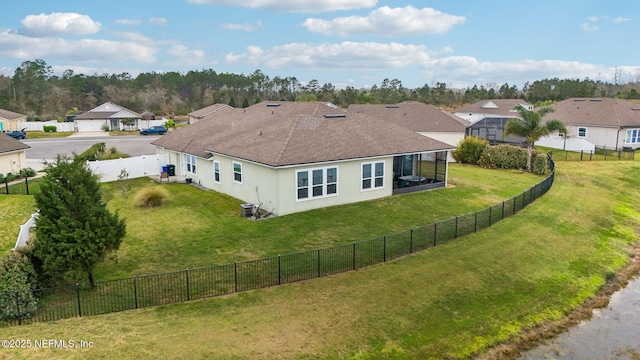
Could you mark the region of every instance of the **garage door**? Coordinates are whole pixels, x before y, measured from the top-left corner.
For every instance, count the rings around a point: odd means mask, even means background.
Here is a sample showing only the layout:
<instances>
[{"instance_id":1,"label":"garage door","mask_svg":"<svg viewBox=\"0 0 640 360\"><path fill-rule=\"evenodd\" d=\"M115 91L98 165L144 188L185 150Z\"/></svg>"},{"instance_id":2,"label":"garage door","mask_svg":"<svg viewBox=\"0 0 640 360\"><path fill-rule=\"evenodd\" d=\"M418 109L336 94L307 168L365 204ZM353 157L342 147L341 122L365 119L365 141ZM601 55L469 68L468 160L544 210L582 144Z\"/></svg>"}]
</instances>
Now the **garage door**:
<instances>
[{"instance_id":1,"label":"garage door","mask_svg":"<svg viewBox=\"0 0 640 360\"><path fill-rule=\"evenodd\" d=\"M105 120L76 120L76 124L77 126L78 132L88 132L103 131L102 128L103 124L105 124Z\"/></svg>"}]
</instances>

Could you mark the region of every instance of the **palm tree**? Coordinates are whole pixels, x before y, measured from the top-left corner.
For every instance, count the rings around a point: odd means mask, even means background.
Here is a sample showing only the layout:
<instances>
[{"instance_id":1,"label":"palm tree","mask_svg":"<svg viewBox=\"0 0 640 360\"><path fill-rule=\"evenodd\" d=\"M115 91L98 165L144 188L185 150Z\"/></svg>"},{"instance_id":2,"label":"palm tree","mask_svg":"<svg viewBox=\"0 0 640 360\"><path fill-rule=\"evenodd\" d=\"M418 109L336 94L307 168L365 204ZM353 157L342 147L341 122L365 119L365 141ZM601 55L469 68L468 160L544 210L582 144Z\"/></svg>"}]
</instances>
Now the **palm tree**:
<instances>
[{"instance_id":1,"label":"palm tree","mask_svg":"<svg viewBox=\"0 0 640 360\"><path fill-rule=\"evenodd\" d=\"M566 135L567 130L564 124L559 120L551 120L542 125L542 119L545 115L554 111L552 108L544 107L537 111L528 110L520 105L516 109L520 114L522 119L509 119L505 126L504 133L504 137L513 134L525 138L527 145L527 171L531 173L531 161L534 143L541 138L548 135L553 131L558 131Z\"/></svg>"}]
</instances>

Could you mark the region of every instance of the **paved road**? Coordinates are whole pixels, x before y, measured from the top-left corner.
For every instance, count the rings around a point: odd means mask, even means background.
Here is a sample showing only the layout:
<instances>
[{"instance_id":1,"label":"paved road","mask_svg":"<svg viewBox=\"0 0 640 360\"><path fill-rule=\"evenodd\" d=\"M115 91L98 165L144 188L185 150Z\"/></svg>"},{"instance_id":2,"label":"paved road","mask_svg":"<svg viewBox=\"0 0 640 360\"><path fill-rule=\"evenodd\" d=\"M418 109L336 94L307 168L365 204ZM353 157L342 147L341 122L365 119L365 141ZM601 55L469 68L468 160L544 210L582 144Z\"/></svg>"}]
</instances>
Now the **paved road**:
<instances>
[{"instance_id":1,"label":"paved road","mask_svg":"<svg viewBox=\"0 0 640 360\"><path fill-rule=\"evenodd\" d=\"M35 139L26 139L21 141L32 147L25 151L27 159L33 162L55 159L56 155L61 154L72 155L74 152L78 154L82 153L96 143L104 142L107 149L115 147L121 152L133 156L156 154L156 148L149 143L158 138L158 136L140 136L136 135L128 136L113 136L95 135L84 136L79 134L73 136L61 138Z\"/></svg>"}]
</instances>

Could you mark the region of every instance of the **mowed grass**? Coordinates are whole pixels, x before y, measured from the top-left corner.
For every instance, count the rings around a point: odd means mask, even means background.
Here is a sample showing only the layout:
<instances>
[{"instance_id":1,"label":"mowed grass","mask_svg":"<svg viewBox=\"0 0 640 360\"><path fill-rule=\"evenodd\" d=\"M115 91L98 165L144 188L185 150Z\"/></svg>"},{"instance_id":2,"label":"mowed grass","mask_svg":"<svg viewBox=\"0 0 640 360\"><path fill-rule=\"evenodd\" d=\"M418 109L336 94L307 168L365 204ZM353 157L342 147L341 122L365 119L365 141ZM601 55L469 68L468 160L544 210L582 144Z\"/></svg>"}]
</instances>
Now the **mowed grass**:
<instances>
[{"instance_id":1,"label":"mowed grass","mask_svg":"<svg viewBox=\"0 0 640 360\"><path fill-rule=\"evenodd\" d=\"M118 253L99 266L97 272L98 279L113 279L216 265L288 254L367 240L425 225L482 209L517 195L544 178L521 172L507 171L493 171L466 166L453 166L449 177L455 188L396 196L383 199L321 209L258 221L240 218L240 200L211 191L206 191L184 184L157 184L145 179L131 180L127 198L122 196L121 184L113 183L105 184L104 189L109 196L109 206L126 219L128 233ZM162 186L172 194L167 204L157 208L140 208L135 206L133 199L139 190L151 186Z\"/></svg>"},{"instance_id":2,"label":"mowed grass","mask_svg":"<svg viewBox=\"0 0 640 360\"><path fill-rule=\"evenodd\" d=\"M60 339L93 341L92 349L2 349L5 358L186 359L401 359L466 358L513 337L545 319L557 319L597 292L609 277L629 263L628 247L638 242L640 167L631 161L601 163L562 163L557 169L556 183L547 194L519 213L479 233L391 262L356 271L308 281L198 301L97 316L0 329L0 339ZM474 195L499 196L491 192L492 186L509 188L519 178L510 173L502 185L496 181L467 191L461 177L456 189ZM454 179L463 172L476 170L454 165L451 175ZM444 201L449 190L429 192L440 195L443 208L454 201ZM475 198L467 202L482 207L481 201ZM469 205L456 204L460 210ZM430 206L421 205L422 213Z\"/></svg>"}]
</instances>

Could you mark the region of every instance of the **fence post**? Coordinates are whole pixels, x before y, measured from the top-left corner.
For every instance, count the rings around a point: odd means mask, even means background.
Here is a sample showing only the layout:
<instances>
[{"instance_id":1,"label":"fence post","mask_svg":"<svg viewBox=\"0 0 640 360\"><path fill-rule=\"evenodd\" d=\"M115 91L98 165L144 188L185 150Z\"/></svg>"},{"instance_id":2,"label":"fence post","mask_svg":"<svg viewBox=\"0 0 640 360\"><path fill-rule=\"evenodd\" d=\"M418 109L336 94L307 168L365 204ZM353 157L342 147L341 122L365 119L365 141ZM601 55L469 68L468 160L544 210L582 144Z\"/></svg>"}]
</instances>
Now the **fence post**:
<instances>
[{"instance_id":1,"label":"fence post","mask_svg":"<svg viewBox=\"0 0 640 360\"><path fill-rule=\"evenodd\" d=\"M134 302L136 310L138 308L137 291L136 277L134 274L133 278L134 292Z\"/></svg>"},{"instance_id":2,"label":"fence post","mask_svg":"<svg viewBox=\"0 0 640 360\"><path fill-rule=\"evenodd\" d=\"M234 262L234 292L238 293L238 286L237 269L237 262Z\"/></svg>"},{"instance_id":3,"label":"fence post","mask_svg":"<svg viewBox=\"0 0 640 360\"><path fill-rule=\"evenodd\" d=\"M320 277L321 275L321 266L320 253L320 249L318 249L317 252L317 277Z\"/></svg>"},{"instance_id":4,"label":"fence post","mask_svg":"<svg viewBox=\"0 0 640 360\"><path fill-rule=\"evenodd\" d=\"M516 211L516 207L517 197L518 196L514 197L512 211L512 215L515 215Z\"/></svg>"},{"instance_id":5,"label":"fence post","mask_svg":"<svg viewBox=\"0 0 640 360\"><path fill-rule=\"evenodd\" d=\"M352 246L352 269L355 270L356 268L356 243L354 242Z\"/></svg>"},{"instance_id":6,"label":"fence post","mask_svg":"<svg viewBox=\"0 0 640 360\"><path fill-rule=\"evenodd\" d=\"M185 269L186 280L186 284L187 300L188 302L190 299L190 292L189 275L189 268Z\"/></svg>"},{"instance_id":7,"label":"fence post","mask_svg":"<svg viewBox=\"0 0 640 360\"><path fill-rule=\"evenodd\" d=\"M478 212L477 210L474 214L474 233L477 232L478 213Z\"/></svg>"},{"instance_id":8,"label":"fence post","mask_svg":"<svg viewBox=\"0 0 640 360\"><path fill-rule=\"evenodd\" d=\"M281 285L281 257L282 256L278 255L278 285Z\"/></svg>"},{"instance_id":9,"label":"fence post","mask_svg":"<svg viewBox=\"0 0 640 360\"><path fill-rule=\"evenodd\" d=\"M19 302L19 292L17 291L15 291L16 309L16 315L18 318L18 324L21 325L21 318Z\"/></svg>"},{"instance_id":10,"label":"fence post","mask_svg":"<svg viewBox=\"0 0 640 360\"><path fill-rule=\"evenodd\" d=\"M386 247L387 240L385 235L383 238L383 262L386 262L386 248L387 246Z\"/></svg>"},{"instance_id":11,"label":"fence post","mask_svg":"<svg viewBox=\"0 0 640 360\"><path fill-rule=\"evenodd\" d=\"M6 194L9 194L8 181L8 180L5 176L5 188Z\"/></svg>"},{"instance_id":12,"label":"fence post","mask_svg":"<svg viewBox=\"0 0 640 360\"><path fill-rule=\"evenodd\" d=\"M25 178L26 194L29 195L28 177L25 177Z\"/></svg>"},{"instance_id":13,"label":"fence post","mask_svg":"<svg viewBox=\"0 0 640 360\"><path fill-rule=\"evenodd\" d=\"M454 235L454 239L457 239L458 235L458 230L459 218L457 215L455 218L455 226Z\"/></svg>"},{"instance_id":14,"label":"fence post","mask_svg":"<svg viewBox=\"0 0 640 360\"><path fill-rule=\"evenodd\" d=\"M79 284L77 283L75 284L76 292L77 301L78 309L78 316L80 317L82 316L81 309L80 297Z\"/></svg>"},{"instance_id":15,"label":"fence post","mask_svg":"<svg viewBox=\"0 0 640 360\"><path fill-rule=\"evenodd\" d=\"M437 223L438 222L434 223L434 227L433 240L433 244L434 248L436 246L437 238Z\"/></svg>"},{"instance_id":16,"label":"fence post","mask_svg":"<svg viewBox=\"0 0 640 360\"><path fill-rule=\"evenodd\" d=\"M414 228L410 229L410 247L409 252L410 254L413 253L413 229Z\"/></svg>"},{"instance_id":17,"label":"fence post","mask_svg":"<svg viewBox=\"0 0 640 360\"><path fill-rule=\"evenodd\" d=\"M505 218L504 213L505 207L505 203L503 200L502 205L502 211L501 220L503 220Z\"/></svg>"}]
</instances>

